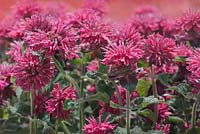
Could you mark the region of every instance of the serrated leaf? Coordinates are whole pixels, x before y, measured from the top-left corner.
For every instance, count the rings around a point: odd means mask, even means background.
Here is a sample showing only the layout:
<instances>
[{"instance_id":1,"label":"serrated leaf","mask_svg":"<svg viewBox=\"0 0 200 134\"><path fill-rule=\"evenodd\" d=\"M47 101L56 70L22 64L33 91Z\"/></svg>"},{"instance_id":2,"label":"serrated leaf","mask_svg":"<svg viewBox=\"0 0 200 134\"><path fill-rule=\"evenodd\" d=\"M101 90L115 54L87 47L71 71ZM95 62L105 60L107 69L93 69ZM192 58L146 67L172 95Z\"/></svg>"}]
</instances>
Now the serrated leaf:
<instances>
[{"instance_id":1,"label":"serrated leaf","mask_svg":"<svg viewBox=\"0 0 200 134\"><path fill-rule=\"evenodd\" d=\"M143 78L144 79L140 79L137 84L136 89L139 95L139 96L144 97L148 95L149 90L151 86L151 81L147 80Z\"/></svg>"},{"instance_id":2,"label":"serrated leaf","mask_svg":"<svg viewBox=\"0 0 200 134\"><path fill-rule=\"evenodd\" d=\"M107 66L103 65L104 64L99 63L98 72L103 73L107 73Z\"/></svg>"},{"instance_id":3,"label":"serrated leaf","mask_svg":"<svg viewBox=\"0 0 200 134\"><path fill-rule=\"evenodd\" d=\"M186 62L186 59L183 57L177 56L175 59L176 62Z\"/></svg>"},{"instance_id":4,"label":"serrated leaf","mask_svg":"<svg viewBox=\"0 0 200 134\"><path fill-rule=\"evenodd\" d=\"M114 108L115 109L124 109L126 108L122 108L124 107L119 105L120 104L115 103L112 101L110 101L110 107Z\"/></svg>"}]
</instances>

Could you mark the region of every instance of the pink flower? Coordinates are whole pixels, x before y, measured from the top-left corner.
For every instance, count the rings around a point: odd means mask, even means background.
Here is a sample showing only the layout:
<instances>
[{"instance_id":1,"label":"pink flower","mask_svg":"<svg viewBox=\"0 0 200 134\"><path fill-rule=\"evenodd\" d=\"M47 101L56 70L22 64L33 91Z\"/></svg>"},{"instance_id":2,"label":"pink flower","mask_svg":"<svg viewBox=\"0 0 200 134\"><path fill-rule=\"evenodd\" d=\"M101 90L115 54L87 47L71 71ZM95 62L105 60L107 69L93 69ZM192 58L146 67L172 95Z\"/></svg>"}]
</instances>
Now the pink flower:
<instances>
[{"instance_id":1,"label":"pink flower","mask_svg":"<svg viewBox=\"0 0 200 134\"><path fill-rule=\"evenodd\" d=\"M83 128L84 134L113 134L113 130L115 127L115 125L109 123L108 121L110 117L111 116L107 116L105 120L102 123L102 116L101 114L98 118L98 121L95 121L97 120L93 117L89 117L91 118L85 119L88 121L88 125L87 123Z\"/></svg>"},{"instance_id":2,"label":"pink flower","mask_svg":"<svg viewBox=\"0 0 200 134\"><path fill-rule=\"evenodd\" d=\"M94 71L94 72L98 70L98 60L96 59L92 61L91 61L87 67L86 66L87 70L88 71Z\"/></svg>"},{"instance_id":3,"label":"pink flower","mask_svg":"<svg viewBox=\"0 0 200 134\"><path fill-rule=\"evenodd\" d=\"M26 50L26 52L21 56L16 58L16 66L14 69L14 74L16 78L16 83L17 85L22 87L25 90L31 90L32 88L36 90L39 90L47 84L49 83L52 78L54 74L54 66L50 58L45 58L42 60L41 61L41 57L37 55L33 55L31 52L31 50Z\"/></svg>"},{"instance_id":4,"label":"pink flower","mask_svg":"<svg viewBox=\"0 0 200 134\"><path fill-rule=\"evenodd\" d=\"M197 38L200 38L200 12L198 11L189 10L189 11L184 13L177 21L177 26L179 30L181 35L187 40L193 40Z\"/></svg>"},{"instance_id":5,"label":"pink flower","mask_svg":"<svg viewBox=\"0 0 200 134\"><path fill-rule=\"evenodd\" d=\"M23 19L29 17L30 17L34 14L40 13L41 12L41 8L37 2L33 0L25 0L18 2L14 8L14 13L15 17L20 19L23 18Z\"/></svg>"},{"instance_id":6,"label":"pink flower","mask_svg":"<svg viewBox=\"0 0 200 134\"><path fill-rule=\"evenodd\" d=\"M9 65L5 63L2 63L0 66L0 90L2 90L6 87L10 85L10 79L12 75L13 77L13 66Z\"/></svg>"},{"instance_id":7,"label":"pink flower","mask_svg":"<svg viewBox=\"0 0 200 134\"><path fill-rule=\"evenodd\" d=\"M112 44L108 46L104 49L105 51L105 56L103 60L102 59L102 63L108 66L110 66L110 65L118 67L123 66L129 66L135 64L143 55L143 50L138 47L140 46L134 45L126 45L122 43L124 42L118 42L118 44Z\"/></svg>"},{"instance_id":8,"label":"pink flower","mask_svg":"<svg viewBox=\"0 0 200 134\"><path fill-rule=\"evenodd\" d=\"M94 93L96 90L96 89L95 85L90 84L90 85L87 86L87 88L90 93Z\"/></svg>"},{"instance_id":9,"label":"pink flower","mask_svg":"<svg viewBox=\"0 0 200 134\"><path fill-rule=\"evenodd\" d=\"M169 38L166 38L160 35L161 34L157 34L155 35L149 35L147 39L145 41L145 57L149 63L154 65L158 67L160 67L164 64L169 65L167 64L173 63L173 61L176 55L175 51L176 49L176 44L174 40Z\"/></svg>"},{"instance_id":10,"label":"pink flower","mask_svg":"<svg viewBox=\"0 0 200 134\"><path fill-rule=\"evenodd\" d=\"M158 109L158 121L160 121L167 118L170 114L171 115L170 109L168 104L164 103L158 103L157 107Z\"/></svg>"},{"instance_id":11,"label":"pink flower","mask_svg":"<svg viewBox=\"0 0 200 134\"><path fill-rule=\"evenodd\" d=\"M175 51L176 51L176 55L179 56L184 57L188 57L192 55L193 51L191 46L186 46L188 45L181 44L181 45L177 47Z\"/></svg>"},{"instance_id":12,"label":"pink flower","mask_svg":"<svg viewBox=\"0 0 200 134\"><path fill-rule=\"evenodd\" d=\"M199 61L200 55L200 49L196 49L198 50L195 50L191 56L187 58L187 62L188 66L186 67L188 71L189 71L195 76L199 78L200 78L200 59Z\"/></svg>"},{"instance_id":13,"label":"pink flower","mask_svg":"<svg viewBox=\"0 0 200 134\"><path fill-rule=\"evenodd\" d=\"M157 130L161 130L163 133L164 134L170 134L170 126L172 125L168 124L161 125L158 123L156 123L156 125L155 129Z\"/></svg>"},{"instance_id":14,"label":"pink flower","mask_svg":"<svg viewBox=\"0 0 200 134\"><path fill-rule=\"evenodd\" d=\"M10 49L6 54L10 56L12 60L15 60L15 58L20 57L22 54L22 47L24 42L20 42L14 41L16 42L10 43L11 48Z\"/></svg>"},{"instance_id":15,"label":"pink flower","mask_svg":"<svg viewBox=\"0 0 200 134\"><path fill-rule=\"evenodd\" d=\"M60 87L59 83L56 83L54 86L53 90L51 92L50 96L51 98L47 101L46 105L46 109L48 113L52 115L53 117L57 118L64 119L68 118L71 111L72 110L66 110L63 108L64 104L64 101L67 100L75 100L77 98L75 89L71 87L67 87L63 89L61 89L61 85Z\"/></svg>"},{"instance_id":16,"label":"pink flower","mask_svg":"<svg viewBox=\"0 0 200 134\"><path fill-rule=\"evenodd\" d=\"M161 16L157 10L153 7L145 7L137 11L136 12L134 16L133 15L132 23L136 30L142 34L142 35L147 36L153 33L157 32L161 33L162 32L161 25L162 21L166 20L165 19L165 18Z\"/></svg>"},{"instance_id":17,"label":"pink flower","mask_svg":"<svg viewBox=\"0 0 200 134\"><path fill-rule=\"evenodd\" d=\"M115 36L113 30L113 26L112 28L111 24L104 22L101 18L97 16L92 16L94 17L91 17L83 23L80 29L80 40L81 44L86 44L87 46L87 48L82 48L84 49L93 50L97 49L101 47L105 47L113 38Z\"/></svg>"}]
</instances>

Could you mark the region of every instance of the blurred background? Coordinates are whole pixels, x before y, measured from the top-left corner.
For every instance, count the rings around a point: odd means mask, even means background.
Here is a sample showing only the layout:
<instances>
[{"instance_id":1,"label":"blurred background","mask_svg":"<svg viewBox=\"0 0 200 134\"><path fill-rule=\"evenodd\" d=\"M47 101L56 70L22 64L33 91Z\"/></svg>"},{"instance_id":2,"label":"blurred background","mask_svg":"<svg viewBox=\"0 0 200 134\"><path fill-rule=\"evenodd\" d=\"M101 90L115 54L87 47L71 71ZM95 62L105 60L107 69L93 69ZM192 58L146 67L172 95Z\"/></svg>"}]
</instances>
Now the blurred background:
<instances>
[{"instance_id":1,"label":"blurred background","mask_svg":"<svg viewBox=\"0 0 200 134\"><path fill-rule=\"evenodd\" d=\"M175 17L179 15L183 12L189 9L199 9L200 7L200 0L108 0L109 2L108 8L109 10L108 17L115 20L120 20L128 18L131 14L135 8L147 5L152 5L158 8L163 14L171 17ZM16 2L20 2L22 0L0 0L0 19L1 19L8 14L11 9ZM83 1L81 0L52 0L50 1L59 2L63 2L64 5L65 3L69 11L71 11L77 8L81 7ZM49 1L51 0L38 0L41 2Z\"/></svg>"}]
</instances>

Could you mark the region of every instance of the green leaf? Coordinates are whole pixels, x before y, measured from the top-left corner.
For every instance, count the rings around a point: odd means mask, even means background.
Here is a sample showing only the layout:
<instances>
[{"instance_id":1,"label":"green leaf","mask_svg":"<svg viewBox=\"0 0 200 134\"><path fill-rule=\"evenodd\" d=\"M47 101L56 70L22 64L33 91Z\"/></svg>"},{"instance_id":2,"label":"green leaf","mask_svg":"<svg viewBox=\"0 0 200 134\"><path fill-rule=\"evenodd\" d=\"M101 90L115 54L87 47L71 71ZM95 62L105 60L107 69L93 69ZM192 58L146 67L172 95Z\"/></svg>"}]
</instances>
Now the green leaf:
<instances>
[{"instance_id":1,"label":"green leaf","mask_svg":"<svg viewBox=\"0 0 200 134\"><path fill-rule=\"evenodd\" d=\"M149 67L149 63L145 60L144 59L140 60L137 64L137 67L140 68L145 68Z\"/></svg>"},{"instance_id":2,"label":"green leaf","mask_svg":"<svg viewBox=\"0 0 200 134\"><path fill-rule=\"evenodd\" d=\"M102 101L106 103L110 102L109 101L109 97L110 98L108 94L101 92L97 92L96 94L92 95L87 98L88 101Z\"/></svg>"},{"instance_id":3,"label":"green leaf","mask_svg":"<svg viewBox=\"0 0 200 134\"><path fill-rule=\"evenodd\" d=\"M124 107L119 105L120 104L115 103L112 101L110 101L110 107L111 107L115 109L126 109Z\"/></svg>"},{"instance_id":4,"label":"green leaf","mask_svg":"<svg viewBox=\"0 0 200 134\"><path fill-rule=\"evenodd\" d=\"M137 112L138 114L148 118L153 121L157 120L156 119L156 116L154 112L153 112L149 109L145 109Z\"/></svg>"},{"instance_id":5,"label":"green leaf","mask_svg":"<svg viewBox=\"0 0 200 134\"><path fill-rule=\"evenodd\" d=\"M123 87L129 91L130 92L131 92L135 89L136 85L133 83L129 83L131 84L127 84L123 86Z\"/></svg>"},{"instance_id":6,"label":"green leaf","mask_svg":"<svg viewBox=\"0 0 200 134\"><path fill-rule=\"evenodd\" d=\"M16 95L19 100L23 91L19 86L16 90Z\"/></svg>"},{"instance_id":7,"label":"green leaf","mask_svg":"<svg viewBox=\"0 0 200 134\"><path fill-rule=\"evenodd\" d=\"M136 89L138 93L141 97L144 97L148 95L149 90L151 86L151 81L147 80L143 78L139 80L137 84Z\"/></svg>"},{"instance_id":8,"label":"green leaf","mask_svg":"<svg viewBox=\"0 0 200 134\"><path fill-rule=\"evenodd\" d=\"M182 124L184 123L184 120L177 116L169 116L167 120L169 123Z\"/></svg>"},{"instance_id":9,"label":"green leaf","mask_svg":"<svg viewBox=\"0 0 200 134\"><path fill-rule=\"evenodd\" d=\"M184 57L178 56L175 58L176 63L177 62L186 62L186 59Z\"/></svg>"},{"instance_id":10,"label":"green leaf","mask_svg":"<svg viewBox=\"0 0 200 134\"><path fill-rule=\"evenodd\" d=\"M164 73L166 74L162 74L158 75L158 78L163 85L167 86L169 83L168 83L170 76L168 73Z\"/></svg>"},{"instance_id":11,"label":"green leaf","mask_svg":"<svg viewBox=\"0 0 200 134\"><path fill-rule=\"evenodd\" d=\"M189 129L186 133L187 134L200 134L200 128L193 128Z\"/></svg>"},{"instance_id":12,"label":"green leaf","mask_svg":"<svg viewBox=\"0 0 200 134\"><path fill-rule=\"evenodd\" d=\"M99 65L98 72L103 73L107 73L107 66L104 65L99 62Z\"/></svg>"},{"instance_id":13,"label":"green leaf","mask_svg":"<svg viewBox=\"0 0 200 134\"><path fill-rule=\"evenodd\" d=\"M111 97L113 94L115 90L114 85L113 87L112 83L108 82L106 82L103 80L98 80L96 83L96 87L97 91L101 92L106 93Z\"/></svg>"},{"instance_id":14,"label":"green leaf","mask_svg":"<svg viewBox=\"0 0 200 134\"><path fill-rule=\"evenodd\" d=\"M65 100L64 103L64 107L63 105L64 109L68 110L71 109L75 109L77 107L78 103L72 100Z\"/></svg>"},{"instance_id":15,"label":"green leaf","mask_svg":"<svg viewBox=\"0 0 200 134\"><path fill-rule=\"evenodd\" d=\"M3 111L2 119L6 119L5 120L9 119L9 111L6 107Z\"/></svg>"},{"instance_id":16,"label":"green leaf","mask_svg":"<svg viewBox=\"0 0 200 134\"><path fill-rule=\"evenodd\" d=\"M139 109L142 109L148 106L148 105L158 103L162 101L160 101L156 98L153 96L149 96L147 97L139 97L134 100L134 103L138 105Z\"/></svg>"},{"instance_id":17,"label":"green leaf","mask_svg":"<svg viewBox=\"0 0 200 134\"><path fill-rule=\"evenodd\" d=\"M145 134L147 133L143 131L140 127L136 126L131 130L131 134Z\"/></svg>"}]
</instances>

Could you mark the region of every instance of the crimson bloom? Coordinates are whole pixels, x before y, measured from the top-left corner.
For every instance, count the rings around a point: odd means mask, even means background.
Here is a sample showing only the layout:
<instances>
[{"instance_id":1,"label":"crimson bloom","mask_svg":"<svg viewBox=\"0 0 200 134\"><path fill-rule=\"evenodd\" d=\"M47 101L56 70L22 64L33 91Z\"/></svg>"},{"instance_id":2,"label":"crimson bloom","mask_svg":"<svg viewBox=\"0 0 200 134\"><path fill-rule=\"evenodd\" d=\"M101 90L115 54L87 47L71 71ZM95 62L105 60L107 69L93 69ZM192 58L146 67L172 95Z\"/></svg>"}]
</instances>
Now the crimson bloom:
<instances>
[{"instance_id":1,"label":"crimson bloom","mask_svg":"<svg viewBox=\"0 0 200 134\"><path fill-rule=\"evenodd\" d=\"M53 117L57 118L64 119L68 118L71 111L72 110L66 110L63 108L64 104L64 101L67 100L75 100L77 96L76 97L76 92L74 88L70 87L67 87L63 89L61 89L61 85L60 87L59 83L56 83L54 86L53 90L51 92L50 96L51 98L47 101L46 105L46 109L48 113L52 115Z\"/></svg>"},{"instance_id":2,"label":"crimson bloom","mask_svg":"<svg viewBox=\"0 0 200 134\"><path fill-rule=\"evenodd\" d=\"M173 61L176 55L175 51L176 49L176 44L174 40L170 38L166 38L159 34L155 34L157 35L149 35L147 39L145 41L145 57L149 63L154 65L158 67L160 67L164 65L164 64L169 65L167 64L173 63Z\"/></svg>"},{"instance_id":3,"label":"crimson bloom","mask_svg":"<svg viewBox=\"0 0 200 134\"><path fill-rule=\"evenodd\" d=\"M90 118L86 119L88 121L88 125L87 123L83 128L84 134L113 134L113 130L115 127L115 125L109 123L108 121L110 117L111 116L107 116L105 120L102 123L102 116L101 114L98 118L98 122L94 117L88 117Z\"/></svg>"},{"instance_id":4,"label":"crimson bloom","mask_svg":"<svg viewBox=\"0 0 200 134\"><path fill-rule=\"evenodd\" d=\"M185 39L186 40L193 41L197 39L200 39L200 12L198 11L197 11L190 10L186 12L178 19L176 24L181 36L181 38Z\"/></svg>"},{"instance_id":5,"label":"crimson bloom","mask_svg":"<svg viewBox=\"0 0 200 134\"><path fill-rule=\"evenodd\" d=\"M47 95L46 97L47 92L42 93L40 92L36 93L34 95L34 112L36 116L38 116L45 111L46 102L48 99Z\"/></svg>"},{"instance_id":6,"label":"crimson bloom","mask_svg":"<svg viewBox=\"0 0 200 134\"><path fill-rule=\"evenodd\" d=\"M39 90L47 84L49 83L52 78L54 74L54 67L53 63L50 58L45 58L42 60L41 61L41 57L37 55L34 55L30 52L32 51L28 49L22 56L16 58L16 63L17 63L14 69L14 74L16 78L16 83L17 85L22 87L25 90L30 90L32 89Z\"/></svg>"},{"instance_id":7,"label":"crimson bloom","mask_svg":"<svg viewBox=\"0 0 200 134\"><path fill-rule=\"evenodd\" d=\"M143 55L143 50L141 49L136 45L124 45L123 42L119 42L119 44L112 44L108 46L104 49L105 51L105 56L103 60L102 59L102 63L109 66L110 65L117 66L115 67L124 66L128 66L136 63Z\"/></svg>"}]
</instances>

